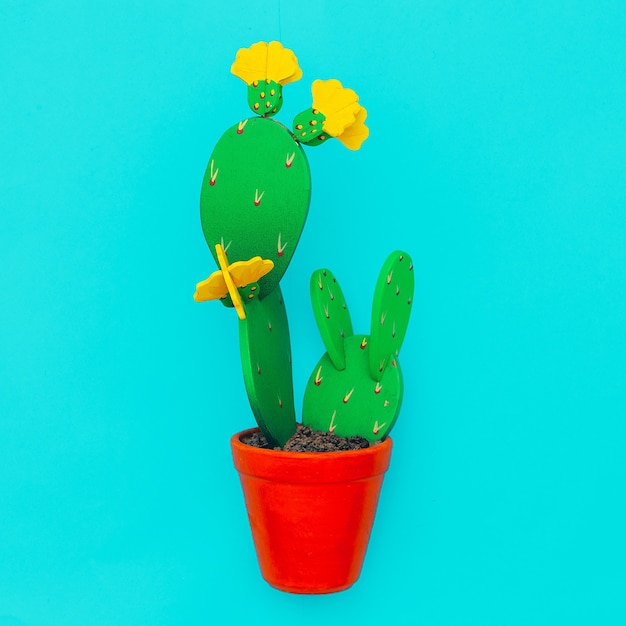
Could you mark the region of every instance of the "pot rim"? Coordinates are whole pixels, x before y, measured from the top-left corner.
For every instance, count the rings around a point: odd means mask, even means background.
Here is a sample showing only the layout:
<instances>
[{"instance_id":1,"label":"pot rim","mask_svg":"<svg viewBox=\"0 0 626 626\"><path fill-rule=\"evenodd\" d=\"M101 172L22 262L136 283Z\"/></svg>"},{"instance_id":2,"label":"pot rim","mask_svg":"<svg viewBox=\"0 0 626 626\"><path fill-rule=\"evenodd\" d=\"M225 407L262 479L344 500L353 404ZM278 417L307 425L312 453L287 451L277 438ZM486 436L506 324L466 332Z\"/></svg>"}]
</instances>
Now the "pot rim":
<instances>
[{"instance_id":1,"label":"pot rim","mask_svg":"<svg viewBox=\"0 0 626 626\"><path fill-rule=\"evenodd\" d=\"M335 483L366 479L385 473L389 465L393 440L388 436L382 442L363 449L332 452L293 452L253 447L243 443L240 438L260 430L256 428L250 428L234 434L230 440L231 449L235 466L238 472L262 479L290 483Z\"/></svg>"}]
</instances>

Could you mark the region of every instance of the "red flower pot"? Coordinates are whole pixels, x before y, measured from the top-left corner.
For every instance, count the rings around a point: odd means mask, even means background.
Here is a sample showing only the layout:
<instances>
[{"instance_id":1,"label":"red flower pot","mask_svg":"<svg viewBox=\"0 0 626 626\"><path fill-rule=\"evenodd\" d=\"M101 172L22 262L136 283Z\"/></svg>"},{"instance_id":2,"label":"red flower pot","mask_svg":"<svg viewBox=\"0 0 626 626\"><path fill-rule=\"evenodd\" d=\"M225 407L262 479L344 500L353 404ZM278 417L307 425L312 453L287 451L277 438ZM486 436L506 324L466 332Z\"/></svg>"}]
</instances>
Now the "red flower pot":
<instances>
[{"instance_id":1,"label":"red flower pot","mask_svg":"<svg viewBox=\"0 0 626 626\"><path fill-rule=\"evenodd\" d=\"M347 589L358 579L374 519L382 481L389 464L392 446L391 439L365 449L345 452L303 453L276 451L257 448L243 444L240 439L257 429L251 429L235 434L231 439L231 447L235 466L240 476L254 542L262 575L269 584L282 591L307 594L331 593Z\"/></svg>"}]
</instances>

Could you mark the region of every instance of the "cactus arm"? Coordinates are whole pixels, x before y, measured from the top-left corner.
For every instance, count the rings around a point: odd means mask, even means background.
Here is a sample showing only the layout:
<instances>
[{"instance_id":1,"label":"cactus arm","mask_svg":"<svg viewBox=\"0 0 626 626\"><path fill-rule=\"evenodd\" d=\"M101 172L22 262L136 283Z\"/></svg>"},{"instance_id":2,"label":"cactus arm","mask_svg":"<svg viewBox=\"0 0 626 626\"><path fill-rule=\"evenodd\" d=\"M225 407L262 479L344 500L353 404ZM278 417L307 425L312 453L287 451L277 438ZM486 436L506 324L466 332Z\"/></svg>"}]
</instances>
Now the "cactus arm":
<instances>
[{"instance_id":1,"label":"cactus arm","mask_svg":"<svg viewBox=\"0 0 626 626\"><path fill-rule=\"evenodd\" d=\"M316 322L330 359L335 367L339 370L345 369L345 358L344 339L353 335L352 323L343 293L338 282L331 271L327 269L319 269L312 274L310 282L310 293L312 306Z\"/></svg>"},{"instance_id":2,"label":"cactus arm","mask_svg":"<svg viewBox=\"0 0 626 626\"><path fill-rule=\"evenodd\" d=\"M240 351L244 381L251 408L258 424L271 446L283 447L288 438L295 432L296 424L292 377L291 351L287 316L280 286L263 299L255 298L245 304L246 317L239 322Z\"/></svg>"},{"instance_id":3,"label":"cactus arm","mask_svg":"<svg viewBox=\"0 0 626 626\"><path fill-rule=\"evenodd\" d=\"M394 251L387 259L383 265L376 285L373 302L371 324L371 333L369 359L369 369L371 377L376 381L380 381L391 359L397 357L407 330L414 293L414 276L412 260L407 253L400 251Z\"/></svg>"}]
</instances>

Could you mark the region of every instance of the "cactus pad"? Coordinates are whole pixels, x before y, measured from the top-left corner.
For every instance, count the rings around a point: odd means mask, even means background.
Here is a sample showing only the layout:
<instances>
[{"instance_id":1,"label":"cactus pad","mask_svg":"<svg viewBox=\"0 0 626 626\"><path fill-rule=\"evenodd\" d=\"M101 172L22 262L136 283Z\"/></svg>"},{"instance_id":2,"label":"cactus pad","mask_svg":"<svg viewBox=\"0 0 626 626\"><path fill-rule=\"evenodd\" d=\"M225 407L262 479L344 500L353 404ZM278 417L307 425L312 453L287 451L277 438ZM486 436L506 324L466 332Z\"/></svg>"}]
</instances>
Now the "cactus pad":
<instances>
[{"instance_id":1,"label":"cactus pad","mask_svg":"<svg viewBox=\"0 0 626 626\"><path fill-rule=\"evenodd\" d=\"M254 81L248 87L248 105L253 112L259 115L268 116L272 116L276 114L282 106L282 86L274 81L268 79L261 81Z\"/></svg>"},{"instance_id":2,"label":"cactus pad","mask_svg":"<svg viewBox=\"0 0 626 626\"><path fill-rule=\"evenodd\" d=\"M353 334L352 324L343 293L336 279L329 269L321 269L312 274L310 284L310 293L313 310L318 327L329 357L334 365L339 370L344 369L346 365L345 356L344 339Z\"/></svg>"},{"instance_id":3,"label":"cactus pad","mask_svg":"<svg viewBox=\"0 0 626 626\"><path fill-rule=\"evenodd\" d=\"M324 142L329 136L323 129L323 125L326 117L316 109L311 108L304 111L297 115L293 121L293 132L298 141L309 146L315 146Z\"/></svg>"},{"instance_id":4,"label":"cactus pad","mask_svg":"<svg viewBox=\"0 0 626 626\"><path fill-rule=\"evenodd\" d=\"M278 285L294 253L307 217L311 190L309 166L303 150L286 127L269 118L250 118L235 125L225 132L213 150L203 181L200 200L202 226L205 238L216 261L215 247L219 243L228 254L229 263L247 260L257 256L273 261L275 269L259 280L259 296L261 300Z\"/></svg>"},{"instance_id":5,"label":"cactus pad","mask_svg":"<svg viewBox=\"0 0 626 626\"><path fill-rule=\"evenodd\" d=\"M305 389L302 420L304 424L316 430L330 431L340 436L352 436L359 435L371 441L382 439L393 426L399 413L403 389L402 375L398 362L394 360L394 366L387 368L381 380L374 382L369 373L369 337L365 335L355 335L345 340L345 351L346 367L342 370L337 370L327 352L316 365Z\"/></svg>"},{"instance_id":6,"label":"cactus pad","mask_svg":"<svg viewBox=\"0 0 626 626\"><path fill-rule=\"evenodd\" d=\"M396 251L388 257L381 270L376 286L372 310L371 329L370 374L375 380L380 381L391 357L397 357L407 330L414 293L414 276L412 260L406 252Z\"/></svg>"},{"instance_id":7,"label":"cactus pad","mask_svg":"<svg viewBox=\"0 0 626 626\"><path fill-rule=\"evenodd\" d=\"M292 378L291 352L287 317L280 287L263 299L254 298L245 305L246 315L239 323L240 349L244 380L251 407L258 425L271 446L283 446L289 437L295 432L296 424Z\"/></svg>"}]
</instances>

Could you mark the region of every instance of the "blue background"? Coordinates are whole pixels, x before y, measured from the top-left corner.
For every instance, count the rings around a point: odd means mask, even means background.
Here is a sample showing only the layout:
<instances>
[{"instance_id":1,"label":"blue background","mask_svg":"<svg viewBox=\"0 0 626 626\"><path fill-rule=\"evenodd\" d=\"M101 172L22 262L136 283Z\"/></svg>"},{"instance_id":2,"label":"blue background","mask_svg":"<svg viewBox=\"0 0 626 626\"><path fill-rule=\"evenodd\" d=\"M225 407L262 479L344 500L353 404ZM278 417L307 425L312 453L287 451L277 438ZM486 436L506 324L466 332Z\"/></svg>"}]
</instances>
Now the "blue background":
<instances>
[{"instance_id":1,"label":"blue background","mask_svg":"<svg viewBox=\"0 0 626 626\"><path fill-rule=\"evenodd\" d=\"M0 6L0 610L0 626L267 624L360 624L493 625L626 623L626 462L626 2L612 1L442 2L268 2L3 0ZM228 71L238 48L277 38L297 53L305 78L285 89L284 124L309 104L312 79L337 77L358 92L369 113L370 138L357 153L335 143L308 150L314 185L308 224L283 284L292 326L297 403L322 347L308 302L308 275L322 264L332 268L343 284L357 332L367 332L374 280L388 251L402 247L414 256L417 283L414 313L401 357L407 386L393 454L361 580L350 591L326 597L297 597L272 590L260 578L227 439L253 422L242 384L234 313L216 304L194 304L194 285L215 269L200 228L198 203L201 180L212 148L224 130L247 114L245 86Z\"/></svg>"}]
</instances>

